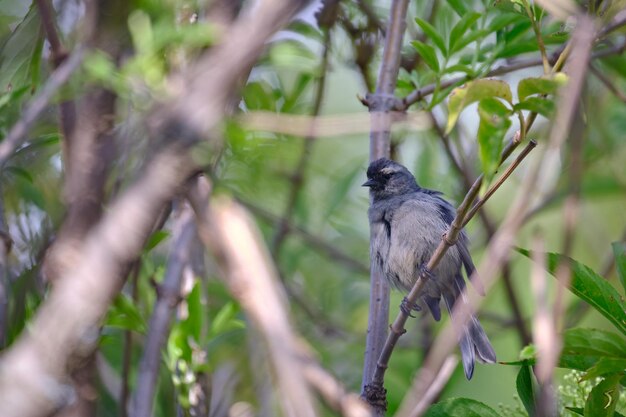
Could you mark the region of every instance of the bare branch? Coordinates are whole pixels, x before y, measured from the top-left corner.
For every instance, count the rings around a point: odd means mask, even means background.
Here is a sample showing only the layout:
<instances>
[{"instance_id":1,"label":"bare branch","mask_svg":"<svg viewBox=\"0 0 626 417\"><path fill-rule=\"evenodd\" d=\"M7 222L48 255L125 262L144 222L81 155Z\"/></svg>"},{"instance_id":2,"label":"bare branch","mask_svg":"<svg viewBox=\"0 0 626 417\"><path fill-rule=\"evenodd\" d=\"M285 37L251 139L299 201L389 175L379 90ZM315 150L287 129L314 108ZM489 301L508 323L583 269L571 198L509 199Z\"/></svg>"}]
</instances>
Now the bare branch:
<instances>
[{"instance_id":1,"label":"bare branch","mask_svg":"<svg viewBox=\"0 0 626 417\"><path fill-rule=\"evenodd\" d=\"M370 161L390 155L390 132L391 120L390 111L395 100L394 95L400 63L402 42L406 26L406 17L408 6L408 0L392 0L390 14L383 52L382 61L376 88L376 93L372 96L368 96L367 101L371 116L372 130L370 134ZM389 285L384 277L371 267L370 286L370 304L368 316L368 325L362 381L362 393L364 393L377 364L387 333L389 309ZM368 397L368 402L375 407L377 415L383 415L386 408L386 400L383 393L377 393Z\"/></svg>"}]
</instances>

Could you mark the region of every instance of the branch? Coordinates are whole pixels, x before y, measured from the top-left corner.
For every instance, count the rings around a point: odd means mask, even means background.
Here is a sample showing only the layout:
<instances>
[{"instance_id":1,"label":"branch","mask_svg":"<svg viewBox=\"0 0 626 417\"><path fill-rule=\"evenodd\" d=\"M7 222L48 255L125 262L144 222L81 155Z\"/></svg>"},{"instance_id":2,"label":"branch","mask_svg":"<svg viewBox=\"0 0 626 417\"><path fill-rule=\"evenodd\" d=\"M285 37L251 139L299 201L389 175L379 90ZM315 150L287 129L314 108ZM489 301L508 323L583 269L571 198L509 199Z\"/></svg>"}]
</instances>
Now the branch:
<instances>
[{"instance_id":1,"label":"branch","mask_svg":"<svg viewBox=\"0 0 626 417\"><path fill-rule=\"evenodd\" d=\"M367 98L372 124L375 128L370 132L370 161L389 155L390 147L391 107L395 100L394 94L399 70L402 42L406 26L406 17L408 6L408 0L392 0L391 5L389 23L384 46L381 66L375 94ZM389 309L389 285L386 280L381 274L377 274L375 268L371 268L370 285L370 304L368 316L368 326L362 382L362 395L376 367L377 360L380 355L387 332ZM386 401L383 394L379 402L368 399L368 403L375 406L377 415L383 415L386 408Z\"/></svg>"},{"instance_id":2,"label":"branch","mask_svg":"<svg viewBox=\"0 0 626 417\"><path fill-rule=\"evenodd\" d=\"M223 198L208 205L209 185L204 177L199 177L192 183L188 196L196 215L200 236L204 244L214 255L225 276L233 296L237 298L247 315L263 337L272 366L275 372L282 407L285 415L311 417L315 416L315 409L309 388L302 378L302 367L297 358L297 348L296 339L287 314L285 297L278 278L262 239L252 220L241 206L233 201Z\"/></svg>"},{"instance_id":3,"label":"branch","mask_svg":"<svg viewBox=\"0 0 626 417\"><path fill-rule=\"evenodd\" d=\"M59 66L50 76L46 83L37 96L32 99L26 106L22 113L22 117L13 126L5 138L0 144L0 166L3 166L15 150L21 143L28 131L39 116L46 108L59 88L66 83L82 62L84 55L84 48L78 47L64 63Z\"/></svg>"},{"instance_id":4,"label":"branch","mask_svg":"<svg viewBox=\"0 0 626 417\"><path fill-rule=\"evenodd\" d=\"M506 261L518 230L522 225L525 214L528 210L533 192L539 179L542 166L546 160L542 155L536 167L524 179L517 196L502 225L488 246L486 255L477 272L487 290L494 284L502 265ZM476 294L467 292L468 303L456 303L452 314L460 319L455 323L449 323L439 335L424 362L398 414L401 417L412 415L413 403L423 396L433 380L433 376L442 365L444 360L457 344L457 329L465 326L467 321L483 300ZM573 40L576 57L571 59L576 63L571 68L570 80L566 90L559 100L559 111L552 126L547 148L556 150L568 134L578 99L573 97L574 93L579 92L587 69L587 62L585 56L591 49L593 38L593 22L582 14L574 33Z\"/></svg>"},{"instance_id":5,"label":"branch","mask_svg":"<svg viewBox=\"0 0 626 417\"><path fill-rule=\"evenodd\" d=\"M181 297L180 290L184 269L189 262L190 247L196 232L191 209L183 204L173 227L173 241L163 281L157 288L157 300L154 306L148 329L143 355L139 368L136 385L137 389L135 393L131 413L132 417L152 417L156 384L161 362L161 348L166 343L172 317Z\"/></svg>"},{"instance_id":6,"label":"branch","mask_svg":"<svg viewBox=\"0 0 626 417\"><path fill-rule=\"evenodd\" d=\"M280 27L285 24L303 3L299 1L277 0L255 2L255 14L248 13L233 24L221 43L201 57L189 71L178 76L178 95L154 110L151 115L151 128L155 130L154 156L147 163L140 176L108 209L100 220L84 238L82 244L68 260L68 268L40 307L29 328L3 355L0 364L0 399L4 417L26 417L47 415L64 402L66 374L72 355L86 339L91 340L112 299L121 288L128 265L136 259L161 209L178 191L181 185L196 168L189 155L189 147L201 141L220 121L229 98L243 69L255 62L268 38Z\"/></svg>"}]
</instances>

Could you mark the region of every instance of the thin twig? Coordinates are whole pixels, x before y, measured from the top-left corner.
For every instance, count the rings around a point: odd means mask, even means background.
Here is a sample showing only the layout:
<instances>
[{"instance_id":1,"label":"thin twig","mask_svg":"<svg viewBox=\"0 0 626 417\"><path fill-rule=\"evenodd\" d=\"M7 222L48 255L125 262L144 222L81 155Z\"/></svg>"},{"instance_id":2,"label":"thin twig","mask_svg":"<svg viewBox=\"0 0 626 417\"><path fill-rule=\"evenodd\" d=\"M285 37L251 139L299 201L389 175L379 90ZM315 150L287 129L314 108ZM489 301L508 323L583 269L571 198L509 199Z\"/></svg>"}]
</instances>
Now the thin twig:
<instances>
[{"instance_id":1,"label":"thin twig","mask_svg":"<svg viewBox=\"0 0 626 417\"><path fill-rule=\"evenodd\" d=\"M594 64L590 64L590 69L593 74L605 85L610 92L614 94L616 98L617 98L624 103L626 103L626 94L618 89L612 81L600 70Z\"/></svg>"},{"instance_id":2,"label":"thin twig","mask_svg":"<svg viewBox=\"0 0 626 417\"><path fill-rule=\"evenodd\" d=\"M21 118L13 126L5 138L0 144L0 166L4 165L13 152L21 143L31 126L45 109L61 86L65 83L81 64L84 56L84 48L78 47L63 64L60 65L50 76L48 80L37 96L32 99L27 105L23 112Z\"/></svg>"}]
</instances>

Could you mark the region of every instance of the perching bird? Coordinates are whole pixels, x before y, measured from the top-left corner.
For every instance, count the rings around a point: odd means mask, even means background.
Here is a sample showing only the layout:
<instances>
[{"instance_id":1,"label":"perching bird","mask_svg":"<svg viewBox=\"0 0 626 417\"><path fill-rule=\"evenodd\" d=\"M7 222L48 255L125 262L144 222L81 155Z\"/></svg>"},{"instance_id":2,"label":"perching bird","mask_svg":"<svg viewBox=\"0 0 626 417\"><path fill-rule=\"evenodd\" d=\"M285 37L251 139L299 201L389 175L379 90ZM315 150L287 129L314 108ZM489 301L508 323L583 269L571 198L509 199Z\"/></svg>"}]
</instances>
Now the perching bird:
<instances>
[{"instance_id":1,"label":"perching bird","mask_svg":"<svg viewBox=\"0 0 626 417\"><path fill-rule=\"evenodd\" d=\"M467 247L468 241L466 234L462 231L455 246L450 247L434 271L426 271L426 265L455 217L455 210L452 205L442 198L440 192L421 188L407 168L391 160L381 158L371 163L367 171L367 181L362 185L370 188L372 203L368 212L371 230L371 256L374 268L378 268L391 284L400 290L409 291L423 270L429 276L415 309L420 310L427 305L435 320L440 321L441 315L439 302L442 297L449 312L457 301L465 302L465 283L461 270L462 265L469 279L476 270ZM483 362L493 363L497 360L494 350L477 318L473 315L458 337L466 378L470 380L473 374L475 358ZM408 313L404 300L401 308Z\"/></svg>"}]
</instances>

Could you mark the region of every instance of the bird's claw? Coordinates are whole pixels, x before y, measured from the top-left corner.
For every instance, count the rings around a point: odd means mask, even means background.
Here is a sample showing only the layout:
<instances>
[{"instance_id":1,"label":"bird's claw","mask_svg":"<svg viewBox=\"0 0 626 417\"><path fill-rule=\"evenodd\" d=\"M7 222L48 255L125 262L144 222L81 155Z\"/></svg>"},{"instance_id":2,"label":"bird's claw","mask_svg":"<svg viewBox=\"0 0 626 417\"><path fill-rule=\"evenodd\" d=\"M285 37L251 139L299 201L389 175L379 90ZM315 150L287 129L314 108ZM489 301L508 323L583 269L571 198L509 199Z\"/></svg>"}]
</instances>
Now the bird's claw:
<instances>
[{"instance_id":1,"label":"bird's claw","mask_svg":"<svg viewBox=\"0 0 626 417\"><path fill-rule=\"evenodd\" d=\"M428 279L433 280L437 279L436 278L436 277L432 271L430 271L425 264L421 264L419 268L420 276L425 277Z\"/></svg>"},{"instance_id":2,"label":"bird's claw","mask_svg":"<svg viewBox=\"0 0 626 417\"><path fill-rule=\"evenodd\" d=\"M415 318L411 313L413 311L419 312L421 309L417 304L413 304L409 302L409 300L405 297L404 297L400 305L400 310L405 314L410 317Z\"/></svg>"}]
</instances>

